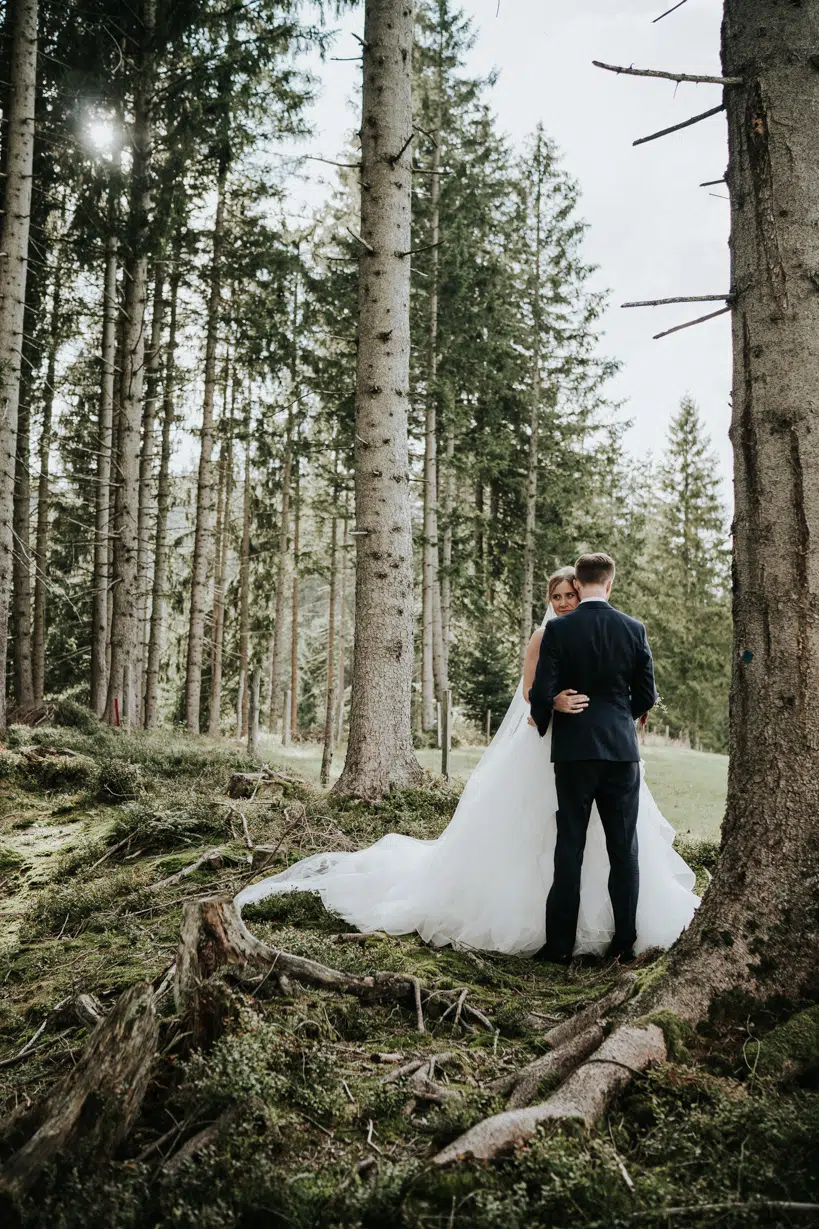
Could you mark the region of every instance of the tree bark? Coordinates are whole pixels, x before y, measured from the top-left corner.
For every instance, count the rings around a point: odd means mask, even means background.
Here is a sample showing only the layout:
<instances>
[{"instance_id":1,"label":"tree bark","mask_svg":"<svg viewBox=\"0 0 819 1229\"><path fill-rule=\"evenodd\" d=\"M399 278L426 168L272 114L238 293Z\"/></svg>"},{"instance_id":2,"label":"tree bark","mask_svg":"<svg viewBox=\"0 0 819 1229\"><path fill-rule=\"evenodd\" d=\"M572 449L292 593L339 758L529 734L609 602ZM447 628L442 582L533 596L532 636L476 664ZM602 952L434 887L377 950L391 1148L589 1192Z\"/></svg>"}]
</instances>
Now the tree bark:
<instances>
[{"instance_id":1,"label":"tree bark","mask_svg":"<svg viewBox=\"0 0 819 1229\"><path fill-rule=\"evenodd\" d=\"M172 270L169 285L169 323L164 367L163 414L159 469L157 483L157 510L154 545L154 559L150 622L145 679L144 724L147 729L155 729L157 721L159 674L164 631L168 558L168 517L170 505L170 475L171 439L175 416L176 349L179 289L181 278L181 231L174 242Z\"/></svg>"},{"instance_id":2,"label":"tree bark","mask_svg":"<svg viewBox=\"0 0 819 1229\"><path fill-rule=\"evenodd\" d=\"M31 496L31 408L37 347L33 340L40 300L39 276L28 276L27 281L27 302L24 313L24 334L22 344L22 366L20 374L14 488L13 526L14 548L12 599L13 619L14 696L19 709L29 709L33 703L33 686L31 624L31 559L30 536Z\"/></svg>"},{"instance_id":3,"label":"tree bark","mask_svg":"<svg viewBox=\"0 0 819 1229\"><path fill-rule=\"evenodd\" d=\"M221 736L221 715L225 598L229 541L230 516L233 481L233 429L236 387L235 381L230 385L230 363L228 355L225 365L225 384L223 418L225 425L220 446L219 501L217 509L216 560L212 625L211 662L211 682L209 712L209 734L213 737ZM230 394L230 414L226 413Z\"/></svg>"},{"instance_id":4,"label":"tree bark","mask_svg":"<svg viewBox=\"0 0 819 1229\"><path fill-rule=\"evenodd\" d=\"M336 742L340 743L343 737L344 721L344 702L346 682L346 609L348 526L346 495L345 497L342 546L339 563L340 576L338 658L337 712L336 719Z\"/></svg>"},{"instance_id":5,"label":"tree bark","mask_svg":"<svg viewBox=\"0 0 819 1229\"><path fill-rule=\"evenodd\" d=\"M333 754L336 712L336 683L337 679L335 661L336 605L338 582L338 518L333 514L331 532L329 603L327 643L327 683L323 749L320 777L321 785L329 785ZM334 487L334 507L337 500L337 483Z\"/></svg>"},{"instance_id":6,"label":"tree bark","mask_svg":"<svg viewBox=\"0 0 819 1229\"><path fill-rule=\"evenodd\" d=\"M227 160L223 159L219 167L207 324L203 404L197 489L197 498L185 687L185 714L188 731L199 733L208 570L213 557L213 518L214 510L212 461L213 441L213 412L216 384L216 361L220 321L221 269L225 211Z\"/></svg>"},{"instance_id":7,"label":"tree bark","mask_svg":"<svg viewBox=\"0 0 819 1229\"><path fill-rule=\"evenodd\" d=\"M150 344L145 357L146 367L146 388L142 420L142 445L140 454L137 563L138 592L137 609L137 655L135 671L140 709L145 693L145 675L147 663L147 644L149 637L149 600L152 588L152 574L150 552L151 539L150 524L153 499L153 467L154 463L156 414L160 386L162 333L164 324L164 265L158 261L154 273L152 322ZM144 714L140 711L139 716L141 722Z\"/></svg>"},{"instance_id":8,"label":"tree bark","mask_svg":"<svg viewBox=\"0 0 819 1229\"><path fill-rule=\"evenodd\" d=\"M357 551L355 643L349 740L346 763L335 792L379 799L392 785L407 785L422 779L411 738L411 698L413 659L412 541L408 465L409 320L412 109L411 91L413 16L412 0L369 0L365 7L365 43L363 51L361 249L359 276L355 470Z\"/></svg>"},{"instance_id":9,"label":"tree bark","mask_svg":"<svg viewBox=\"0 0 819 1229\"><path fill-rule=\"evenodd\" d=\"M296 469L294 497L293 566L291 588L290 655L290 734L292 740L298 734L299 664L300 581L301 495L301 479L299 457L295 456Z\"/></svg>"},{"instance_id":10,"label":"tree bark","mask_svg":"<svg viewBox=\"0 0 819 1229\"><path fill-rule=\"evenodd\" d=\"M16 0L12 12L11 84L7 136L6 181L4 209L0 231L0 352L0 733L6 728L5 674L14 549L13 528L14 485L24 312L27 276L32 187L38 24L38 0Z\"/></svg>"},{"instance_id":11,"label":"tree bark","mask_svg":"<svg viewBox=\"0 0 819 1229\"><path fill-rule=\"evenodd\" d=\"M242 536L240 567L240 613L239 646L240 672L246 680L250 680L249 661L249 625L250 621L249 606L250 556L250 474L251 446L249 412L245 424L245 443ZM250 686L243 690L241 712L241 737L247 736L248 731Z\"/></svg>"},{"instance_id":12,"label":"tree bark","mask_svg":"<svg viewBox=\"0 0 819 1229\"><path fill-rule=\"evenodd\" d=\"M281 684L281 663L283 639L283 627L289 529L290 489L291 483L292 459L293 405L288 409L282 472L282 490L273 628L271 643L271 668L268 725L271 733L275 734L280 716Z\"/></svg>"},{"instance_id":13,"label":"tree bark","mask_svg":"<svg viewBox=\"0 0 819 1229\"><path fill-rule=\"evenodd\" d=\"M454 503L454 455L455 445L454 430L451 422L445 422L444 428L445 450L446 459L443 496L444 527L442 545L441 603L442 637L445 675L449 678L449 661L451 634L452 610L453 517Z\"/></svg>"},{"instance_id":14,"label":"tree bark","mask_svg":"<svg viewBox=\"0 0 819 1229\"><path fill-rule=\"evenodd\" d=\"M34 614L32 648L32 679L35 705L42 700L45 688L46 620L47 591L46 587L50 504L50 461L57 353L59 348L62 299L62 279L60 249L58 245L54 275L47 370L43 399L43 418L38 450L39 458L36 534L34 559L35 569Z\"/></svg>"},{"instance_id":15,"label":"tree bark","mask_svg":"<svg viewBox=\"0 0 819 1229\"><path fill-rule=\"evenodd\" d=\"M814 225L817 185L815 135L819 126L819 74L808 52L819 46L819 9L814 5L782 5L773 0L725 0L722 67L745 82L726 91L730 156L727 180L731 196L734 377L732 423L735 492L733 613L734 639L728 794L720 860L702 905L669 959L669 975L658 989L659 1002L692 1020L705 1014L712 1000L737 989L761 999L814 997L819 989L816 953L819 942L819 686L819 559L813 545L819 536L819 302L811 272L819 268L819 232Z\"/></svg>"},{"instance_id":16,"label":"tree bark","mask_svg":"<svg viewBox=\"0 0 819 1229\"><path fill-rule=\"evenodd\" d=\"M535 549L539 452L538 443L541 389L542 273L542 193L543 185L542 152L543 133L538 126L533 170L536 177L534 206L535 214L535 240L532 306L532 344L529 443L525 498L526 511L523 558L523 589L521 597L519 652L521 667L533 628Z\"/></svg>"},{"instance_id":17,"label":"tree bark","mask_svg":"<svg viewBox=\"0 0 819 1229\"><path fill-rule=\"evenodd\" d=\"M103 325L101 349L101 385L98 418L97 445L97 475L96 479L91 661L91 708L101 717L105 707L107 684L107 658L110 567L112 441L117 334L117 240L112 230L107 239L103 291Z\"/></svg>"},{"instance_id":18,"label":"tree bark","mask_svg":"<svg viewBox=\"0 0 819 1229\"><path fill-rule=\"evenodd\" d=\"M138 708L137 681L135 677L138 587L137 560L138 549L139 471L140 433L145 370L145 321L147 294L149 229L152 202L150 172L152 152L152 113L154 89L154 46L156 0L141 0L142 43L138 56L132 137L133 150L130 230L130 246L126 271L122 390L117 429L117 459L112 590L113 606L110 667L105 712L107 723L135 726Z\"/></svg>"}]
</instances>

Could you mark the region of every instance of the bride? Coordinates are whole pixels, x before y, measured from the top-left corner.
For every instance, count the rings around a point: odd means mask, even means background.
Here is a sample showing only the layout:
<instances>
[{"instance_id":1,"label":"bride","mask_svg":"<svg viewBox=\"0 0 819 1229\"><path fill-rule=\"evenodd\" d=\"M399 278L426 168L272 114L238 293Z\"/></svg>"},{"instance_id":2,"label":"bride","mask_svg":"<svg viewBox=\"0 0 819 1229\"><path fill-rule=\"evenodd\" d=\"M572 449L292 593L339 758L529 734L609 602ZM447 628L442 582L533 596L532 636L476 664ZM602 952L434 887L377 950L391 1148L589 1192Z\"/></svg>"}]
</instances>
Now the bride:
<instances>
[{"instance_id":1,"label":"bride","mask_svg":"<svg viewBox=\"0 0 819 1229\"><path fill-rule=\"evenodd\" d=\"M545 905L553 876L557 799L549 746L551 729L543 740L529 722L527 697L533 680L543 628L535 632L527 650L524 676L497 734L468 781L450 824L436 840L421 840L390 833L362 851L318 854L242 890L235 900L240 909L274 894L297 890L318 892L325 906L361 930L381 930L397 935L417 932L428 944L534 956L545 943ZM637 827L640 879L635 952L670 946L690 921L700 901L693 893L695 875L672 848L674 832L659 810L643 778ZM574 954L604 954L615 926L607 889L609 866L603 830L595 807L589 827L582 872L580 908ZM547 619L566 614L578 604L573 568L562 568L549 579Z\"/></svg>"}]
</instances>

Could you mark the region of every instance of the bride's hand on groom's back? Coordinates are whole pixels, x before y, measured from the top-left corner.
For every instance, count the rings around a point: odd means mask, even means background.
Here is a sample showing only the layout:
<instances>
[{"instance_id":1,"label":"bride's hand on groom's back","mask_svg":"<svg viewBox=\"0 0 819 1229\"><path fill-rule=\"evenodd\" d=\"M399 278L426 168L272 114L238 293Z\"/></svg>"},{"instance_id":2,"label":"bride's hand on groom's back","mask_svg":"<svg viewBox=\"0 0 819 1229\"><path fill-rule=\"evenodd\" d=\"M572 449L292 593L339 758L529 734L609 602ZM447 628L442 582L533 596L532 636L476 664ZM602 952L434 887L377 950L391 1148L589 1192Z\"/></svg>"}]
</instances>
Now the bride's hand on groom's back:
<instances>
[{"instance_id":1,"label":"bride's hand on groom's back","mask_svg":"<svg viewBox=\"0 0 819 1229\"><path fill-rule=\"evenodd\" d=\"M576 714L582 712L588 707L589 701L589 697L583 694L578 693L573 689L566 689L554 696L553 705L554 710L568 714Z\"/></svg>"}]
</instances>

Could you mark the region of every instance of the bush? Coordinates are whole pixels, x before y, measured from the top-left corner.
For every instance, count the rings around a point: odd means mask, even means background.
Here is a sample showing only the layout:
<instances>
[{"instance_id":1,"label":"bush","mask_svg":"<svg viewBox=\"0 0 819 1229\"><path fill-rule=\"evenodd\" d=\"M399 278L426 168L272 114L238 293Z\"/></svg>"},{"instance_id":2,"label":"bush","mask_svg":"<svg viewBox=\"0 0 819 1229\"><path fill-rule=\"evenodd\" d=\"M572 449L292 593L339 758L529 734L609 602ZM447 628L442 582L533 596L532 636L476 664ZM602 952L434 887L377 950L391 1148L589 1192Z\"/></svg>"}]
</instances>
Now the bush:
<instances>
[{"instance_id":1,"label":"bush","mask_svg":"<svg viewBox=\"0 0 819 1229\"><path fill-rule=\"evenodd\" d=\"M176 850L206 841L215 836L224 836L226 829L226 818L224 808L206 800L198 799L193 796L189 805L166 812L161 812L144 805L131 803L123 806L111 835L111 841L113 845L131 835L145 853L158 853Z\"/></svg>"},{"instance_id":2,"label":"bush","mask_svg":"<svg viewBox=\"0 0 819 1229\"><path fill-rule=\"evenodd\" d=\"M0 747L0 780L11 778L19 766L22 758L14 752L4 747Z\"/></svg>"},{"instance_id":3,"label":"bush","mask_svg":"<svg viewBox=\"0 0 819 1229\"><path fill-rule=\"evenodd\" d=\"M135 800L142 790L142 775L140 766L123 759L114 758L107 761L100 766L99 772L98 789L100 797L108 801L113 800L118 802Z\"/></svg>"},{"instance_id":4,"label":"bush","mask_svg":"<svg viewBox=\"0 0 819 1229\"><path fill-rule=\"evenodd\" d=\"M53 720L55 725L75 729L86 735L92 736L98 733L100 729L100 722L94 713L88 708L67 696L57 698L54 708L54 715Z\"/></svg>"},{"instance_id":5,"label":"bush","mask_svg":"<svg viewBox=\"0 0 819 1229\"><path fill-rule=\"evenodd\" d=\"M74 792L96 788L99 770L95 761L86 755L54 755L22 763L21 767L27 779L48 790L65 790Z\"/></svg>"}]
</instances>

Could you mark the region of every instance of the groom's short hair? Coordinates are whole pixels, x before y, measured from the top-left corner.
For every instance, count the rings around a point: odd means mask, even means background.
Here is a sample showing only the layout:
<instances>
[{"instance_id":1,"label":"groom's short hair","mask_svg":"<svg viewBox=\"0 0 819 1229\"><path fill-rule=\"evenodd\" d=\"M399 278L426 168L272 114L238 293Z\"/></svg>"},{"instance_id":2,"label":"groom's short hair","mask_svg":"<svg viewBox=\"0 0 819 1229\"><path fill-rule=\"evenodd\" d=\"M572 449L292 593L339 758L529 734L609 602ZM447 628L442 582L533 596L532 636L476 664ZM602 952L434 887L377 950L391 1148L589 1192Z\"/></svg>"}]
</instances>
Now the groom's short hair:
<instances>
[{"instance_id":1,"label":"groom's short hair","mask_svg":"<svg viewBox=\"0 0 819 1229\"><path fill-rule=\"evenodd\" d=\"M577 583L582 586L595 586L604 585L613 580L615 575L615 561L610 555L601 552L585 554L579 557L575 565Z\"/></svg>"}]
</instances>

